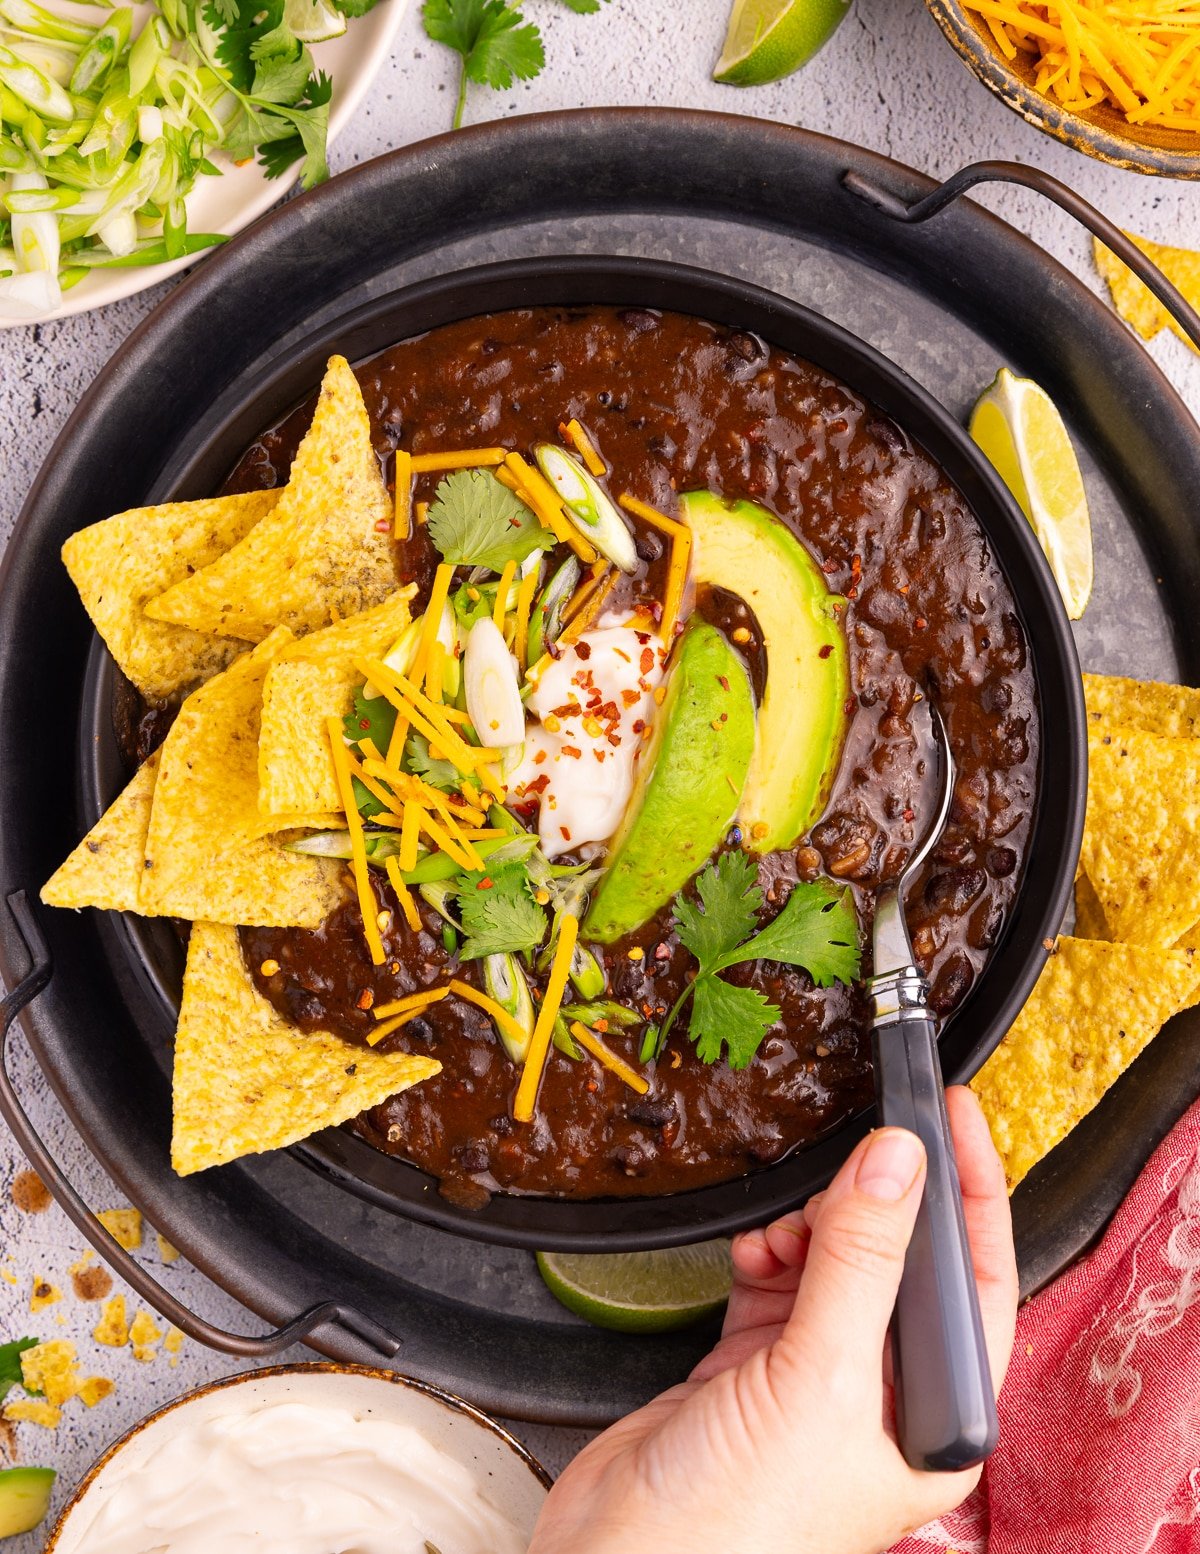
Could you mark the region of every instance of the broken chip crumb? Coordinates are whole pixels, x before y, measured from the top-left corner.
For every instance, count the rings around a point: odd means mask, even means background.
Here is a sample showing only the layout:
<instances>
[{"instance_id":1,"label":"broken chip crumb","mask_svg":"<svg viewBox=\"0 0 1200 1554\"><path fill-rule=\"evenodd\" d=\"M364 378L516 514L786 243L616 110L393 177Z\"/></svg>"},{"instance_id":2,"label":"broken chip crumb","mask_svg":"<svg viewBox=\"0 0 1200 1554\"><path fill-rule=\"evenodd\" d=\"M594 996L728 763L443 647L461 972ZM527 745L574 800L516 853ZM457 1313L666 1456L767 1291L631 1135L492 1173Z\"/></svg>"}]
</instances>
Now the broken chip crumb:
<instances>
[{"instance_id":1,"label":"broken chip crumb","mask_svg":"<svg viewBox=\"0 0 1200 1554\"><path fill-rule=\"evenodd\" d=\"M115 1390L115 1384L111 1379L101 1376L92 1376L83 1381L78 1388L77 1394L88 1408L92 1408Z\"/></svg>"},{"instance_id":2,"label":"broken chip crumb","mask_svg":"<svg viewBox=\"0 0 1200 1554\"><path fill-rule=\"evenodd\" d=\"M130 1326L129 1336L132 1346L134 1359L144 1363L155 1359L156 1347L163 1337L163 1333L146 1310L138 1310Z\"/></svg>"},{"instance_id":3,"label":"broken chip crumb","mask_svg":"<svg viewBox=\"0 0 1200 1554\"><path fill-rule=\"evenodd\" d=\"M161 1261L165 1264L172 1263L180 1257L179 1250L163 1237L161 1233L156 1232L156 1238L158 1250Z\"/></svg>"},{"instance_id":4,"label":"broken chip crumb","mask_svg":"<svg viewBox=\"0 0 1200 1554\"><path fill-rule=\"evenodd\" d=\"M57 1428L61 1418L61 1409L50 1402L38 1399L21 1399L8 1404L3 1409L4 1419L14 1422L26 1422L36 1424L48 1429Z\"/></svg>"},{"instance_id":5,"label":"broken chip crumb","mask_svg":"<svg viewBox=\"0 0 1200 1554\"><path fill-rule=\"evenodd\" d=\"M119 1292L103 1305L100 1321L93 1331L93 1337L97 1343L116 1348L124 1347L130 1340L130 1328L126 1316L125 1296Z\"/></svg>"},{"instance_id":6,"label":"broken chip crumb","mask_svg":"<svg viewBox=\"0 0 1200 1554\"><path fill-rule=\"evenodd\" d=\"M173 1369L178 1363L178 1356L185 1340L185 1336L182 1331L173 1325L169 1325L166 1336L163 1342L163 1350L170 1356L169 1363Z\"/></svg>"},{"instance_id":7,"label":"broken chip crumb","mask_svg":"<svg viewBox=\"0 0 1200 1554\"><path fill-rule=\"evenodd\" d=\"M140 1247L142 1238L142 1214L135 1208L120 1208L100 1211L96 1216L122 1248L130 1253Z\"/></svg>"},{"instance_id":8,"label":"broken chip crumb","mask_svg":"<svg viewBox=\"0 0 1200 1554\"><path fill-rule=\"evenodd\" d=\"M54 1405L62 1405L77 1393L80 1379L75 1366L76 1351L74 1343L64 1338L38 1344L22 1352L20 1358L23 1385L28 1392L43 1394L47 1402Z\"/></svg>"},{"instance_id":9,"label":"broken chip crumb","mask_svg":"<svg viewBox=\"0 0 1200 1554\"><path fill-rule=\"evenodd\" d=\"M18 1284L19 1280L17 1275L11 1268L5 1267L0 1267L0 1277L7 1283L14 1286Z\"/></svg>"},{"instance_id":10,"label":"broken chip crumb","mask_svg":"<svg viewBox=\"0 0 1200 1554\"><path fill-rule=\"evenodd\" d=\"M34 1275L29 1308L31 1313L37 1313L58 1302L61 1298L62 1293L60 1289L45 1279Z\"/></svg>"}]
</instances>

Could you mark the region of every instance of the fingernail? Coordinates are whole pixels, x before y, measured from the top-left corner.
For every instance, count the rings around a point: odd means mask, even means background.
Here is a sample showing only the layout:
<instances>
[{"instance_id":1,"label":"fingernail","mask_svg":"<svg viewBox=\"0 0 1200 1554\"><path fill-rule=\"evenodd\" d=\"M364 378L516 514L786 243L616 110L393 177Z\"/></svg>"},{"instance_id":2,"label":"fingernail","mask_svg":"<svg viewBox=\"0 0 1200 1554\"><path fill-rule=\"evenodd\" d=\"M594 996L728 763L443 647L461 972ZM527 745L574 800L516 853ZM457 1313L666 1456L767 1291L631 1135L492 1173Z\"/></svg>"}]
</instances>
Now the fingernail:
<instances>
[{"instance_id":1,"label":"fingernail","mask_svg":"<svg viewBox=\"0 0 1200 1554\"><path fill-rule=\"evenodd\" d=\"M905 1197L912 1187L924 1163L924 1149L919 1139L911 1132L898 1128L885 1128L873 1133L860 1160L855 1177L855 1186L866 1195L884 1201L896 1202Z\"/></svg>"}]
</instances>

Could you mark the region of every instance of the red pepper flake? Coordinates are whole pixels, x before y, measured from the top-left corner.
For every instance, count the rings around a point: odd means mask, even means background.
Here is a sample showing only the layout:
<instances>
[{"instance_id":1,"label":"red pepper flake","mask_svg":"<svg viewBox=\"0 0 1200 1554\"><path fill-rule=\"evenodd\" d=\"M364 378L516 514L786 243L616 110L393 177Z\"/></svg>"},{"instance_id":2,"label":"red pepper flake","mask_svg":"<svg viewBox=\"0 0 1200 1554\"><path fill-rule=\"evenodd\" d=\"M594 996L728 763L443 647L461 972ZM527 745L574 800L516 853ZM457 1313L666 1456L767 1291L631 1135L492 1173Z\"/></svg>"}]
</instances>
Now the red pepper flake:
<instances>
[{"instance_id":1,"label":"red pepper flake","mask_svg":"<svg viewBox=\"0 0 1200 1554\"><path fill-rule=\"evenodd\" d=\"M832 644L824 644L819 650L819 657L823 660L828 658L831 654L833 650Z\"/></svg>"},{"instance_id":2,"label":"red pepper flake","mask_svg":"<svg viewBox=\"0 0 1200 1554\"><path fill-rule=\"evenodd\" d=\"M855 600L858 596L858 590L856 586L852 586L846 590L846 598L850 600Z\"/></svg>"},{"instance_id":3,"label":"red pepper flake","mask_svg":"<svg viewBox=\"0 0 1200 1554\"><path fill-rule=\"evenodd\" d=\"M919 615L914 622L915 629L920 630L926 629L928 625L927 619Z\"/></svg>"},{"instance_id":4,"label":"red pepper flake","mask_svg":"<svg viewBox=\"0 0 1200 1554\"><path fill-rule=\"evenodd\" d=\"M644 632L635 630L635 635L640 643L644 646L651 641L650 635Z\"/></svg>"},{"instance_id":5,"label":"red pepper flake","mask_svg":"<svg viewBox=\"0 0 1200 1554\"><path fill-rule=\"evenodd\" d=\"M839 563L832 559L822 563L822 571L829 576L835 573L839 570Z\"/></svg>"},{"instance_id":6,"label":"red pepper flake","mask_svg":"<svg viewBox=\"0 0 1200 1554\"><path fill-rule=\"evenodd\" d=\"M592 650L590 644L582 640L574 643L574 651L577 657L585 661L590 658Z\"/></svg>"},{"instance_id":7,"label":"red pepper flake","mask_svg":"<svg viewBox=\"0 0 1200 1554\"><path fill-rule=\"evenodd\" d=\"M642 734L647 726L643 719L636 719L632 726L632 731L637 735Z\"/></svg>"},{"instance_id":8,"label":"red pepper flake","mask_svg":"<svg viewBox=\"0 0 1200 1554\"><path fill-rule=\"evenodd\" d=\"M730 691L730 684L727 676L719 675L717 679L723 690L727 693Z\"/></svg>"},{"instance_id":9,"label":"red pepper flake","mask_svg":"<svg viewBox=\"0 0 1200 1554\"><path fill-rule=\"evenodd\" d=\"M621 737L619 733L613 732L609 732L606 737L608 743L614 747L618 747L621 742Z\"/></svg>"},{"instance_id":10,"label":"red pepper flake","mask_svg":"<svg viewBox=\"0 0 1200 1554\"><path fill-rule=\"evenodd\" d=\"M370 719L364 718L359 720L359 727L365 731L370 730L371 724Z\"/></svg>"},{"instance_id":11,"label":"red pepper flake","mask_svg":"<svg viewBox=\"0 0 1200 1554\"><path fill-rule=\"evenodd\" d=\"M570 841L571 835L570 829L564 826L560 826L560 830L563 840Z\"/></svg>"},{"instance_id":12,"label":"red pepper flake","mask_svg":"<svg viewBox=\"0 0 1200 1554\"><path fill-rule=\"evenodd\" d=\"M371 1009L374 1003L374 992L369 988L365 988L360 993L356 1001L356 1007L360 1010L365 1011Z\"/></svg>"},{"instance_id":13,"label":"red pepper flake","mask_svg":"<svg viewBox=\"0 0 1200 1554\"><path fill-rule=\"evenodd\" d=\"M646 647L641 651L639 666L640 671L643 676L649 674L653 669L655 665L655 658L652 648Z\"/></svg>"},{"instance_id":14,"label":"red pepper flake","mask_svg":"<svg viewBox=\"0 0 1200 1554\"><path fill-rule=\"evenodd\" d=\"M477 885L477 889L484 890L493 888L494 884L490 877L485 876Z\"/></svg>"},{"instance_id":15,"label":"red pepper flake","mask_svg":"<svg viewBox=\"0 0 1200 1554\"><path fill-rule=\"evenodd\" d=\"M910 806L903 811L903 817L906 822L911 823L914 818L914 811Z\"/></svg>"},{"instance_id":16,"label":"red pepper flake","mask_svg":"<svg viewBox=\"0 0 1200 1554\"><path fill-rule=\"evenodd\" d=\"M561 754L577 759L581 758L581 751L578 747L568 744L564 744Z\"/></svg>"},{"instance_id":17,"label":"red pepper flake","mask_svg":"<svg viewBox=\"0 0 1200 1554\"><path fill-rule=\"evenodd\" d=\"M548 773L542 773L527 784L526 783L525 792L539 794L543 793L549 784L550 778Z\"/></svg>"},{"instance_id":18,"label":"red pepper flake","mask_svg":"<svg viewBox=\"0 0 1200 1554\"><path fill-rule=\"evenodd\" d=\"M654 958L659 961L663 961L670 958L670 950L668 946L665 942L660 942L656 947L654 953Z\"/></svg>"},{"instance_id":19,"label":"red pepper flake","mask_svg":"<svg viewBox=\"0 0 1200 1554\"><path fill-rule=\"evenodd\" d=\"M535 752L533 759L535 764L543 764L546 759L546 752L544 749L540 749Z\"/></svg>"},{"instance_id":20,"label":"red pepper flake","mask_svg":"<svg viewBox=\"0 0 1200 1554\"><path fill-rule=\"evenodd\" d=\"M908 594L910 585L906 583L898 586L898 592L905 597Z\"/></svg>"},{"instance_id":21,"label":"red pepper flake","mask_svg":"<svg viewBox=\"0 0 1200 1554\"><path fill-rule=\"evenodd\" d=\"M623 703L626 708L631 707L640 700L640 696L638 692L629 688L622 689L622 697Z\"/></svg>"},{"instance_id":22,"label":"red pepper flake","mask_svg":"<svg viewBox=\"0 0 1200 1554\"><path fill-rule=\"evenodd\" d=\"M601 763L607 758L607 752L599 748L593 747L592 753L597 761Z\"/></svg>"},{"instance_id":23,"label":"red pepper flake","mask_svg":"<svg viewBox=\"0 0 1200 1554\"><path fill-rule=\"evenodd\" d=\"M391 527L391 521L386 519L381 519L375 522L374 528L378 532L388 532Z\"/></svg>"}]
</instances>

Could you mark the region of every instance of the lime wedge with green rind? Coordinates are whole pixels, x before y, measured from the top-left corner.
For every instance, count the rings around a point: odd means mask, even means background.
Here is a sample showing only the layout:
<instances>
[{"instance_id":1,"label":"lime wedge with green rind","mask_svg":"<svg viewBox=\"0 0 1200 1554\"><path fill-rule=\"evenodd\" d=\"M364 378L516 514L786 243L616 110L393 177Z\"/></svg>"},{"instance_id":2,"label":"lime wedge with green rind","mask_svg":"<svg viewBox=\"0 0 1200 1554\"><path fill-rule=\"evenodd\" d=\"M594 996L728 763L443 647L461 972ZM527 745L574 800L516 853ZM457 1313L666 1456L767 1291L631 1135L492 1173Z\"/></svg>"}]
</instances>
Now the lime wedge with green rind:
<instances>
[{"instance_id":1,"label":"lime wedge with green rind","mask_svg":"<svg viewBox=\"0 0 1200 1554\"><path fill-rule=\"evenodd\" d=\"M849 0L734 0L722 54L714 69L714 79L720 83L747 86L762 85L782 79L808 63L832 35L849 10Z\"/></svg>"},{"instance_id":2,"label":"lime wedge with green rind","mask_svg":"<svg viewBox=\"0 0 1200 1554\"><path fill-rule=\"evenodd\" d=\"M975 406L969 424L970 435L996 469L1033 526L1060 589L1070 619L1077 620L1083 615L1093 587L1093 553L1091 523L1083 479L1067 429L1056 406L1040 386L1003 368Z\"/></svg>"},{"instance_id":3,"label":"lime wedge with green rind","mask_svg":"<svg viewBox=\"0 0 1200 1554\"><path fill-rule=\"evenodd\" d=\"M568 1310L598 1326L628 1333L662 1333L689 1326L719 1311L728 1298L732 1276L729 1241L721 1240L656 1251L612 1254L536 1253L537 1267L551 1292Z\"/></svg>"}]
</instances>

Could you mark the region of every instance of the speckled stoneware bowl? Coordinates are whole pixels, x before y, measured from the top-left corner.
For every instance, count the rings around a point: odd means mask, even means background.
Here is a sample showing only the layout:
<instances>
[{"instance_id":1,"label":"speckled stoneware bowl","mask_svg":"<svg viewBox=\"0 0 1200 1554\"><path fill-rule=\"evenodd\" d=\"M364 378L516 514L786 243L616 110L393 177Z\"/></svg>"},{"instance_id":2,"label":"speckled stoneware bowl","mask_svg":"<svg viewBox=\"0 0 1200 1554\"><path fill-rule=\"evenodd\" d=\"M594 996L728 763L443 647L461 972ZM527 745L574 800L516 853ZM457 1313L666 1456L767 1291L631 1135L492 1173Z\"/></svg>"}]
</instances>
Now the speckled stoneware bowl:
<instances>
[{"instance_id":1,"label":"speckled stoneware bowl","mask_svg":"<svg viewBox=\"0 0 1200 1554\"><path fill-rule=\"evenodd\" d=\"M528 1451L498 1423L463 1400L410 1377L382 1369L322 1363L265 1368L225 1378L178 1398L141 1420L111 1445L87 1471L55 1524L42 1554L86 1554L86 1528L119 1474L137 1468L184 1419L191 1425L227 1409L232 1392L243 1407L286 1401L354 1407L386 1421L412 1426L471 1473L488 1500L529 1540L551 1482L548 1473Z\"/></svg>"},{"instance_id":2,"label":"speckled stoneware bowl","mask_svg":"<svg viewBox=\"0 0 1200 1554\"><path fill-rule=\"evenodd\" d=\"M1043 132L1092 157L1129 170L1186 179L1200 179L1200 134L1130 125L1121 113L1104 106L1083 115L1067 111L1033 86L1033 69L1019 58L1011 62L1003 58L982 21L964 8L960 0L926 0L926 5L957 54L975 75L1014 111Z\"/></svg>"}]
</instances>

